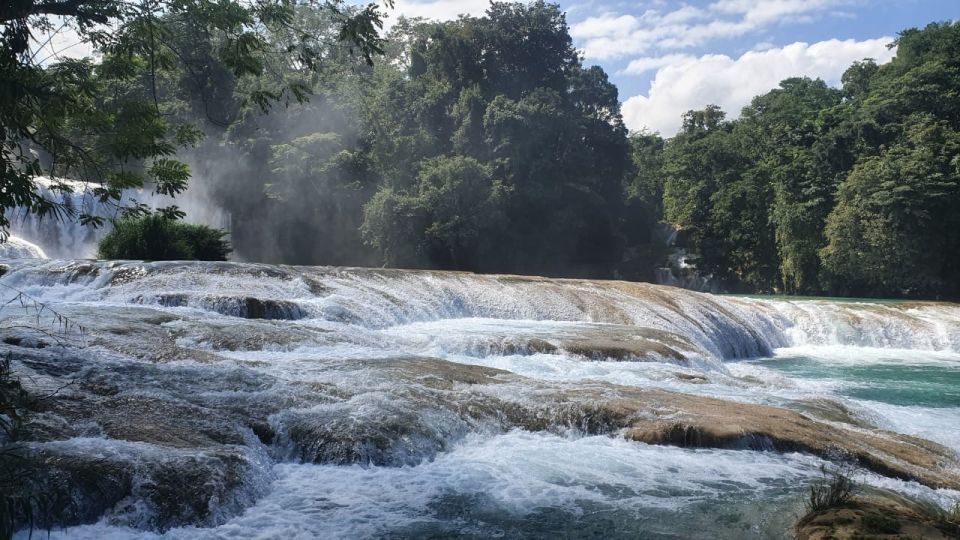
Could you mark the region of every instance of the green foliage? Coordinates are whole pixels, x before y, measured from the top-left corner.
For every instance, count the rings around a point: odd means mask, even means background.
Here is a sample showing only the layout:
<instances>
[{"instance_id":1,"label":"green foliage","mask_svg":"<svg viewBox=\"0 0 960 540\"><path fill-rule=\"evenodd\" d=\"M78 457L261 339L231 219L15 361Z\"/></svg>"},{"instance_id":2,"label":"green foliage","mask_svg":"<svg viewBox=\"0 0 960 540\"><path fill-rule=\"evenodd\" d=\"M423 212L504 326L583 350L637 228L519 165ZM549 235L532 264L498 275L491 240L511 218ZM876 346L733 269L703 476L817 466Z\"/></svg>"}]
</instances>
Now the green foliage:
<instances>
[{"instance_id":1,"label":"green foliage","mask_svg":"<svg viewBox=\"0 0 960 540\"><path fill-rule=\"evenodd\" d=\"M289 39L285 53L307 72L317 72L333 46L354 49L367 65L383 50L383 40L379 35L384 14L376 3L355 9L338 0L312 5L312 9L327 13L335 30L321 35L299 28L296 3L286 0L247 3L234 1L208 2L105 0L56 2L17 0L0 14L0 230L4 236L10 223L6 212L15 208L60 219L78 218L82 224L102 225L102 218L74 214L74 209L60 203L33 180L42 174L91 182L102 202L122 206L122 188L146 186L158 194L173 196L185 190L191 173L185 164L174 157L179 150L197 143L203 135L190 108L202 108L207 117L228 124L235 109L207 107L211 101L224 102L224 89L230 92L239 80L263 77L278 57L267 37L272 32L282 33ZM30 48L30 38L39 31L59 32L67 27L103 55L101 61L65 60L46 65ZM275 102L305 102L312 87L301 79L291 79L269 88L253 88L245 98L266 112ZM63 26L54 26L53 17L61 18Z\"/></svg>"},{"instance_id":2,"label":"green foliage","mask_svg":"<svg viewBox=\"0 0 960 540\"><path fill-rule=\"evenodd\" d=\"M573 44L564 13L555 4L492 2L485 15L438 23L399 18L385 39L380 36L383 13L377 3L354 7L341 2L295 3L284 0L251 3L103 0L73 4L25 0L2 18L4 51L0 63L0 121L3 125L0 206L68 217L72 213L48 195L71 189L66 183L40 193L33 178L42 173L91 181L93 195L128 218L144 218L152 209L123 199L124 190L143 188L168 197L184 192L196 165L210 182L204 188L232 215L232 238L243 257L304 264L396 265L468 270L649 279L666 256L658 233L674 228L700 270L731 291L938 297L960 295L960 216L951 210L960 202L960 24L942 23L900 33L896 59L882 66L866 58L845 71L840 90L808 78L788 78L772 91L754 98L735 121L714 105L683 114L681 132L669 140L653 133L628 134L622 121L617 90L600 67L584 65ZM43 27L52 7L72 10L70 20L102 55L98 61L73 60L41 65L28 58L24 31ZM168 235L155 223L159 256L186 257L185 235ZM183 217L179 207L160 209L165 218ZM105 219L80 215L80 222L99 226ZM223 173L205 162L236 165ZM210 258L220 253L211 239Z\"/></svg>"},{"instance_id":3,"label":"green foliage","mask_svg":"<svg viewBox=\"0 0 960 540\"><path fill-rule=\"evenodd\" d=\"M827 224L827 236L831 242L822 250L826 267L853 293L870 291L884 293L928 294L951 289L956 285L943 280L956 272L960 242L953 233L960 224L955 209L960 197L960 180L956 167L960 153L960 133L928 116L918 116L908 120L904 139L876 155L860 160L840 189L838 203ZM944 270L952 270L951 274L944 275Z\"/></svg>"},{"instance_id":4,"label":"green foliage","mask_svg":"<svg viewBox=\"0 0 960 540\"><path fill-rule=\"evenodd\" d=\"M811 484L807 504L808 512L816 512L844 506L848 503L856 486L844 468L837 468L829 472L825 466L821 468L822 477Z\"/></svg>"},{"instance_id":5,"label":"green foliage","mask_svg":"<svg viewBox=\"0 0 960 540\"><path fill-rule=\"evenodd\" d=\"M416 185L411 190L398 193L389 189L380 190L366 206L363 230L366 238L374 247L383 250L387 264L402 266L415 266L425 261L446 267L469 268L482 264L483 259L497 256L495 244L491 241L501 235L505 226L505 205L509 193L502 183L494 179L491 169L469 156L442 156L422 162ZM408 249L395 251L395 245Z\"/></svg>"},{"instance_id":6,"label":"green foliage","mask_svg":"<svg viewBox=\"0 0 960 540\"><path fill-rule=\"evenodd\" d=\"M225 260L231 249L228 242L224 238L226 232L203 225L196 225L179 222L161 214L153 214L142 217L126 218L114 222L114 227L98 244L98 257L104 259L173 260Z\"/></svg>"},{"instance_id":7,"label":"green foliage","mask_svg":"<svg viewBox=\"0 0 960 540\"><path fill-rule=\"evenodd\" d=\"M684 114L682 132L667 143L662 154L663 219L683 229L689 238L687 247L699 255L698 269L723 281L731 289L873 296L955 296L960 294L960 249L955 208L960 201L960 147L958 143L960 76L960 24L944 23L902 32L897 42L898 55L891 63L879 66L869 59L852 65L843 76L843 90L830 89L823 81L798 78L784 80L778 88L753 100L737 121L724 122L722 111L713 106ZM657 186L647 180L644 193L656 193ZM642 155L638 158L656 168L656 161Z\"/></svg>"},{"instance_id":8,"label":"green foliage","mask_svg":"<svg viewBox=\"0 0 960 540\"><path fill-rule=\"evenodd\" d=\"M619 261L622 244L619 228L624 196L622 180L628 164L628 149L616 90L599 67L583 68L572 43L564 16L557 6L540 1L527 4L493 2L484 18L465 18L449 23L420 25L404 29L410 76L385 79L374 113L373 161L383 183L365 208L364 237L390 264L493 271L609 275Z\"/></svg>"}]
</instances>

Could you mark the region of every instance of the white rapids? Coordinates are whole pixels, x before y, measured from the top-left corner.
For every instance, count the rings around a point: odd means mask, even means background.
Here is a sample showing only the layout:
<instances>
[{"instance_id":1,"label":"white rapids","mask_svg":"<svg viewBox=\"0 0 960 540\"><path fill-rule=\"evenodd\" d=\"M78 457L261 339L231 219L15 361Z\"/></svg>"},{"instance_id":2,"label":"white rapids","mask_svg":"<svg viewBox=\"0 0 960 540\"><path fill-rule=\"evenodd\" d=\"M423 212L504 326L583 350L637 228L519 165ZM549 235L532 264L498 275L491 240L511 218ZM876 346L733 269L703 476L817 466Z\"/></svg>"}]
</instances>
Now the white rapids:
<instances>
[{"instance_id":1,"label":"white rapids","mask_svg":"<svg viewBox=\"0 0 960 540\"><path fill-rule=\"evenodd\" d=\"M105 456L124 485L123 469L135 468L127 497L51 533L52 538L197 538L542 537L568 534L663 538L783 538L802 510L807 484L820 476L821 457L756 449L690 448L648 445L623 439L601 419L556 417L541 401L561 393L576 407L621 388L666 391L791 409L834 425L912 435L960 450L960 306L944 303L890 303L717 296L646 284L418 271L292 267L227 263L168 263L7 260L0 280L8 299L26 294L0 311L0 327L9 333L4 344L37 388L55 388L66 380L79 380L62 395L97 408L95 420L76 421L72 407L43 417L44 435L31 448L64 456ZM169 467L193 466L202 474L224 463L231 468L214 483L215 496L197 508L172 510L158 487ZM33 312L29 302L39 302L84 328L83 336L58 340L12 330ZM960 493L858 471L857 482L947 508L960 499ZM185 431L156 428L189 417Z\"/></svg>"}]
</instances>

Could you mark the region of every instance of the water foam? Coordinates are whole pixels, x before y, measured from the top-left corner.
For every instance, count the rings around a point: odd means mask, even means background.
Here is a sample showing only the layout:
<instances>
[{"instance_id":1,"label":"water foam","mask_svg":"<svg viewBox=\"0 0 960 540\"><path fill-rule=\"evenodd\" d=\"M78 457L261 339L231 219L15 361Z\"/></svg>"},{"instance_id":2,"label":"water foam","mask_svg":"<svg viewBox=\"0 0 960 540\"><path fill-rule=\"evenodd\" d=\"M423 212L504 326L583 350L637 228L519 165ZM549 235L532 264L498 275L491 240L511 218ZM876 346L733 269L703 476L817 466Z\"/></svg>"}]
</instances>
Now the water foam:
<instances>
[{"instance_id":1,"label":"water foam","mask_svg":"<svg viewBox=\"0 0 960 540\"><path fill-rule=\"evenodd\" d=\"M468 530L494 520L504 523L536 518L553 520L571 533L591 519L617 512L634 517L631 526L642 532L650 519L669 515L691 505L721 506L735 500L753 501L747 506L795 508L805 482L817 476L820 460L805 455L713 450L693 450L645 445L607 437L570 438L554 435L512 432L493 438L474 436L432 461L418 466L387 469L289 464L278 465L273 490L245 512L214 529L172 529L164 538L305 538L309 537L352 538L384 536L414 536L425 533L452 532L447 514L452 511L461 517L451 525ZM53 532L52 538L143 538L143 532L100 524ZM692 536L707 537L706 531L692 522L687 530Z\"/></svg>"},{"instance_id":2,"label":"water foam","mask_svg":"<svg viewBox=\"0 0 960 540\"><path fill-rule=\"evenodd\" d=\"M957 405L931 407L882 402L849 394L878 382L849 374L865 367L950 370L959 365L960 307L944 304L871 304L719 297L647 285L434 272L280 267L254 264L10 261L1 280L86 321L102 340L88 350L91 369L117 365L118 385L128 378L140 387L119 389L126 398L196 405L229 403L252 411L259 402L282 404L268 419L282 441L297 418L337 420L348 430L358 426L393 436L384 452L411 457L384 462L417 464L403 467L360 467L281 462L270 470L278 476L269 492L238 516L224 512L217 529L180 528L165 535L171 538L203 537L445 535L457 532L531 534L531 525L553 530L600 525L605 515L637 535L715 536L720 512L735 508L756 534L780 534L786 528L809 480L822 462L806 455L651 447L614 438L511 432L504 435L456 415L456 406L472 406L465 396L500 397L524 407L536 399L539 380L573 392L624 384L807 410L810 403L822 399L879 428L924 437L957 448ZM469 382L435 391L429 385L454 373L442 360L512 371L508 382L468 390ZM653 353L643 360L609 361L602 353L636 336L679 352L682 360ZM144 531L106 522L62 531L62 537L144 537ZM248 299L297 307L298 320L249 320ZM870 477L863 481L944 502L954 495ZM796 356L816 367L811 373L787 369L782 363ZM774 500L780 522L763 524L760 513ZM411 431L395 431L387 415L415 421ZM595 344L599 357L568 349L584 343ZM422 372L404 370L406 361L432 361ZM270 458L281 461L304 455L276 450ZM683 530L648 528L657 520ZM417 441L422 426L437 440ZM774 358L737 362L731 360L765 356Z\"/></svg>"}]
</instances>

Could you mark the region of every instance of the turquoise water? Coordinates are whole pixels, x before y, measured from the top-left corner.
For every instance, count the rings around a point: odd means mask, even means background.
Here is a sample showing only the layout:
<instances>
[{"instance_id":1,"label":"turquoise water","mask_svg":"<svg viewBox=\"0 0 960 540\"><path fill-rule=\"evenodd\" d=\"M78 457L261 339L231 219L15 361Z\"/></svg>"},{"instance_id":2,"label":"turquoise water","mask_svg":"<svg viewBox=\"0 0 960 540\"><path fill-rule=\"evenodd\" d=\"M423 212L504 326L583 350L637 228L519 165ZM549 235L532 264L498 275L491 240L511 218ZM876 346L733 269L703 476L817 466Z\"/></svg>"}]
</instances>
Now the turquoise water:
<instances>
[{"instance_id":1,"label":"turquoise water","mask_svg":"<svg viewBox=\"0 0 960 540\"><path fill-rule=\"evenodd\" d=\"M923 354L916 351L904 351L898 356L894 350L879 358L874 354L864 354L861 362L857 363L855 351L852 358L846 357L839 360L815 356L789 354L755 362L793 377L834 383L834 392L846 397L895 405L940 408L960 407L960 362L938 361L918 362L918 355Z\"/></svg>"}]
</instances>

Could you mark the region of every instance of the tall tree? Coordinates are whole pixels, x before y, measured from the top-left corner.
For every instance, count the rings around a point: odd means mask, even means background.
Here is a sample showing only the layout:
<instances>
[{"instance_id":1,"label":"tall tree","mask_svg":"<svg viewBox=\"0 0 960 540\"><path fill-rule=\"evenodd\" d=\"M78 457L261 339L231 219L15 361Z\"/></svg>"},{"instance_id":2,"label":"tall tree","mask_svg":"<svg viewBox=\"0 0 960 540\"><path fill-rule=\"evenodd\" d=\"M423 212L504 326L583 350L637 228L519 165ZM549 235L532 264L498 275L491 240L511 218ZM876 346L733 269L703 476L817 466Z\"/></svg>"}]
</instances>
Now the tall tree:
<instances>
[{"instance_id":1,"label":"tall tree","mask_svg":"<svg viewBox=\"0 0 960 540\"><path fill-rule=\"evenodd\" d=\"M367 239L392 260L418 261L422 265L490 271L610 275L622 248L619 225L623 175L627 165L627 144L616 90L599 67L584 68L572 44L564 15L557 6L540 1L527 4L494 2L483 18L463 18L449 23L421 25L411 42L409 77L390 80L385 94L386 109L375 127L378 133L373 149L384 180L383 192L369 202L364 230ZM427 206L431 199L424 196L424 178L434 178L438 164L469 168L472 185L483 185L482 207L489 213L490 226L481 228L489 238L483 245L497 247L484 257L450 256L449 246L463 246L462 229L443 225L447 221ZM398 237L391 225L398 222L397 214L422 216L416 229ZM460 188L439 180L445 192L458 193ZM424 248L428 245L447 245L447 252Z\"/></svg>"}]
</instances>

